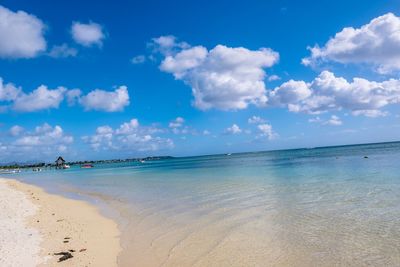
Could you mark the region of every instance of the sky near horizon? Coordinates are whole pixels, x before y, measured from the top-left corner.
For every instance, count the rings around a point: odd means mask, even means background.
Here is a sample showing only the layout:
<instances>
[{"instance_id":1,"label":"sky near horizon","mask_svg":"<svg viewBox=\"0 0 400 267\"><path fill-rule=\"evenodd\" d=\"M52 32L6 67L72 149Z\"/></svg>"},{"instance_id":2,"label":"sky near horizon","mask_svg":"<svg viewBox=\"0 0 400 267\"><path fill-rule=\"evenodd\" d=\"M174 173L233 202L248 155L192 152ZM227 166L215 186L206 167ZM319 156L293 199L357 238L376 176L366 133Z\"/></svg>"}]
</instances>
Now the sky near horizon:
<instances>
[{"instance_id":1,"label":"sky near horizon","mask_svg":"<svg viewBox=\"0 0 400 267\"><path fill-rule=\"evenodd\" d=\"M400 140L400 1L111 1L106 0L96 1L4 0L0 2L0 162L25 161L50 161L60 154L68 160L103 159L157 155L179 156L349 144Z\"/></svg>"}]
</instances>

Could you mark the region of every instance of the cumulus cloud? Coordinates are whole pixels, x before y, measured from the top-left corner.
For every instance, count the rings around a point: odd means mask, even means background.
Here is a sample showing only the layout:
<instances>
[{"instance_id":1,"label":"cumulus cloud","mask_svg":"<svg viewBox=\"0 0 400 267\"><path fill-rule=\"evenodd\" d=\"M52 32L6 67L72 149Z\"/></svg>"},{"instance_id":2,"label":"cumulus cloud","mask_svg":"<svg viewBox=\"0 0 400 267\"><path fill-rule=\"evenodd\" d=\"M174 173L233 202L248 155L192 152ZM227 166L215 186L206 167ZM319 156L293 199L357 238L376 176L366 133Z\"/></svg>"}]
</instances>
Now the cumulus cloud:
<instances>
[{"instance_id":1,"label":"cumulus cloud","mask_svg":"<svg viewBox=\"0 0 400 267\"><path fill-rule=\"evenodd\" d=\"M373 118L380 117L384 117L388 115L389 113L387 111L375 110L356 110L352 112L352 115L356 116L360 116L360 115Z\"/></svg>"},{"instance_id":2,"label":"cumulus cloud","mask_svg":"<svg viewBox=\"0 0 400 267\"><path fill-rule=\"evenodd\" d=\"M269 104L272 105L277 106L288 103L293 103L298 102L309 97L312 93L308 85L303 81L298 81L290 80L284 83L280 86L269 92Z\"/></svg>"},{"instance_id":3,"label":"cumulus cloud","mask_svg":"<svg viewBox=\"0 0 400 267\"><path fill-rule=\"evenodd\" d=\"M258 116L253 116L249 118L248 121L249 124L257 124L264 123L265 121L264 119Z\"/></svg>"},{"instance_id":4,"label":"cumulus cloud","mask_svg":"<svg viewBox=\"0 0 400 267\"><path fill-rule=\"evenodd\" d=\"M66 44L61 44L63 45L57 45L52 47L52 48L48 54L50 57L57 58L61 58L74 57L76 56L78 52L77 49L70 47Z\"/></svg>"},{"instance_id":5,"label":"cumulus cloud","mask_svg":"<svg viewBox=\"0 0 400 267\"><path fill-rule=\"evenodd\" d=\"M90 144L91 148L97 151L103 146L106 148L114 148L113 143L113 135L114 131L110 126L104 125L106 126L100 126L96 129L96 133L92 136L88 137L83 137L84 141Z\"/></svg>"},{"instance_id":6,"label":"cumulus cloud","mask_svg":"<svg viewBox=\"0 0 400 267\"><path fill-rule=\"evenodd\" d=\"M326 61L330 61L342 63L361 63L372 64L380 73L386 73L395 70L400 70L400 18L391 13L387 13L372 20L359 28L348 27L339 32L333 37L322 47L316 46L309 48L311 52L310 56L301 60L304 65L314 65Z\"/></svg>"},{"instance_id":7,"label":"cumulus cloud","mask_svg":"<svg viewBox=\"0 0 400 267\"><path fill-rule=\"evenodd\" d=\"M159 137L153 135L158 131L151 126L140 126L138 119L133 119L128 122L121 124L118 128L114 129L108 125L98 127L95 134L91 136L83 136L83 141L89 144L91 148L97 151L101 150L130 151L156 151L174 148L174 144L172 140L168 138Z\"/></svg>"},{"instance_id":8,"label":"cumulus cloud","mask_svg":"<svg viewBox=\"0 0 400 267\"><path fill-rule=\"evenodd\" d=\"M176 79L181 79L187 74L188 70L198 67L204 61L207 56L208 52L206 48L201 46L185 49L173 56L168 56L161 62L160 69L166 72L172 73Z\"/></svg>"},{"instance_id":9,"label":"cumulus cloud","mask_svg":"<svg viewBox=\"0 0 400 267\"><path fill-rule=\"evenodd\" d=\"M232 126L225 129L225 134L238 134L242 132L242 128L241 130L240 128L237 124L233 124Z\"/></svg>"},{"instance_id":10,"label":"cumulus cloud","mask_svg":"<svg viewBox=\"0 0 400 267\"><path fill-rule=\"evenodd\" d=\"M169 123L169 127L172 128L177 128L182 127L182 126L185 121L182 117L177 117L177 118Z\"/></svg>"},{"instance_id":11,"label":"cumulus cloud","mask_svg":"<svg viewBox=\"0 0 400 267\"><path fill-rule=\"evenodd\" d=\"M73 143L73 137L69 135L65 135L63 129L57 125L53 127L46 123L36 127L34 131L28 134L17 139L14 143L15 145L20 146L33 147L40 146L59 145L63 144L65 145Z\"/></svg>"},{"instance_id":12,"label":"cumulus cloud","mask_svg":"<svg viewBox=\"0 0 400 267\"><path fill-rule=\"evenodd\" d=\"M324 125L339 126L343 124L343 123L339 117L335 115L332 115L329 119L325 120L324 120L319 117L312 118L308 120L311 123L318 123Z\"/></svg>"},{"instance_id":13,"label":"cumulus cloud","mask_svg":"<svg viewBox=\"0 0 400 267\"><path fill-rule=\"evenodd\" d=\"M126 86L119 86L116 90L111 92L98 89L92 91L80 99L80 103L83 105L86 110L98 110L102 111L111 112L121 111L130 104L128 90Z\"/></svg>"},{"instance_id":14,"label":"cumulus cloud","mask_svg":"<svg viewBox=\"0 0 400 267\"><path fill-rule=\"evenodd\" d=\"M63 87L59 87L55 89L48 89L46 85L42 85L37 88L29 93L25 93L20 87L16 87L13 83L4 83L1 77L0 79L0 103L5 102L7 107L19 112L34 112L36 111L54 108L58 108L60 104L63 100L67 89Z\"/></svg>"},{"instance_id":15,"label":"cumulus cloud","mask_svg":"<svg viewBox=\"0 0 400 267\"><path fill-rule=\"evenodd\" d=\"M3 101L11 101L15 100L20 93L21 93L21 89L16 87L14 84L10 83L4 83L2 78L0 76L0 102Z\"/></svg>"},{"instance_id":16,"label":"cumulus cloud","mask_svg":"<svg viewBox=\"0 0 400 267\"><path fill-rule=\"evenodd\" d=\"M129 94L126 86L121 86L113 91L107 91L99 89L94 90L83 96L81 89L69 89L60 86L55 89L50 89L46 86L42 85L27 94L20 88L11 83L4 83L0 76L0 104L6 104L0 107L5 111L10 108L15 111L22 112L34 112L49 109L58 108L65 99L67 100L69 106L79 103L87 110L97 110L111 112L122 111L125 107L129 105Z\"/></svg>"},{"instance_id":17,"label":"cumulus cloud","mask_svg":"<svg viewBox=\"0 0 400 267\"><path fill-rule=\"evenodd\" d=\"M172 35L165 35L167 36L162 36L155 38L151 39L153 40L147 45L153 48L154 52L159 52L164 55L168 55L176 53L180 50L185 49L190 47L189 43L183 42L178 42L176 37Z\"/></svg>"},{"instance_id":18,"label":"cumulus cloud","mask_svg":"<svg viewBox=\"0 0 400 267\"><path fill-rule=\"evenodd\" d=\"M336 126L342 125L342 122L338 116L334 115L332 115L330 119L325 122L324 124Z\"/></svg>"},{"instance_id":19,"label":"cumulus cloud","mask_svg":"<svg viewBox=\"0 0 400 267\"><path fill-rule=\"evenodd\" d=\"M189 126L185 125L185 121L184 118L180 117L177 117L177 118L171 121L170 122L168 126L174 134L189 134L196 135L198 134L196 130L190 128Z\"/></svg>"},{"instance_id":20,"label":"cumulus cloud","mask_svg":"<svg viewBox=\"0 0 400 267\"><path fill-rule=\"evenodd\" d=\"M61 102L63 101L65 92L68 90L63 87L59 87L56 89L48 89L46 86L42 85L36 89L29 94L21 93L14 101L13 105L13 109L20 112L30 112L53 108L58 108Z\"/></svg>"},{"instance_id":21,"label":"cumulus cloud","mask_svg":"<svg viewBox=\"0 0 400 267\"><path fill-rule=\"evenodd\" d=\"M125 135L131 134L135 132L136 132L139 127L139 122L136 118L132 119L128 122L126 122L120 125L121 126L117 129L116 130L116 134Z\"/></svg>"},{"instance_id":22,"label":"cumulus cloud","mask_svg":"<svg viewBox=\"0 0 400 267\"><path fill-rule=\"evenodd\" d=\"M63 129L58 125L54 126L44 123L43 125L37 126L34 130L28 131L19 126L13 126L10 130L11 135L13 138L1 144L2 148L1 147L2 152L0 156L3 160L11 157L22 156L26 159L41 159L44 157L56 157L59 153L68 151L69 147L73 142L74 140L72 136L65 133Z\"/></svg>"},{"instance_id":23,"label":"cumulus cloud","mask_svg":"<svg viewBox=\"0 0 400 267\"><path fill-rule=\"evenodd\" d=\"M82 94L82 91L79 89L71 89L66 92L66 94L67 102L69 106L71 106L80 101L80 98Z\"/></svg>"},{"instance_id":24,"label":"cumulus cloud","mask_svg":"<svg viewBox=\"0 0 400 267\"><path fill-rule=\"evenodd\" d=\"M280 106L286 107L293 112L304 112L310 114L318 114L329 111L346 110L351 111L353 115L363 115L373 117L385 115L386 112L379 110L387 105L400 103L400 80L396 79L391 79L380 82L371 81L361 78L355 78L350 82L342 77L336 77L332 72L326 71L322 71L319 76L309 83L302 81L290 81L281 85L270 92L268 102L270 106Z\"/></svg>"},{"instance_id":25,"label":"cumulus cloud","mask_svg":"<svg viewBox=\"0 0 400 267\"><path fill-rule=\"evenodd\" d=\"M21 134L24 130L24 128L18 125L14 125L16 126L11 127L9 131L11 135L12 136L17 136Z\"/></svg>"},{"instance_id":26,"label":"cumulus cloud","mask_svg":"<svg viewBox=\"0 0 400 267\"><path fill-rule=\"evenodd\" d=\"M167 35L169 36L161 36L157 38L152 38L153 42L161 48L170 49L178 45L178 44L176 41L176 37L171 35Z\"/></svg>"},{"instance_id":27,"label":"cumulus cloud","mask_svg":"<svg viewBox=\"0 0 400 267\"><path fill-rule=\"evenodd\" d=\"M0 5L0 58L32 58L45 51L46 49L46 41L44 37L45 26L43 22L35 16L22 11L14 12Z\"/></svg>"},{"instance_id":28,"label":"cumulus cloud","mask_svg":"<svg viewBox=\"0 0 400 267\"><path fill-rule=\"evenodd\" d=\"M210 50L202 46L197 46L191 47L186 43L177 43L175 37L169 36L153 39L153 40L155 46L160 48L159 49L165 57L161 63L160 68L163 72L171 73L177 80L181 80L191 87L194 98L193 105L202 110L213 109L232 110L245 109L250 104L259 105L263 105L267 102L264 80L266 75L264 68L270 67L279 61L279 54L271 49L267 48L261 48L258 50L251 50L241 47L233 48L222 45L218 45Z\"/></svg>"},{"instance_id":29,"label":"cumulus cloud","mask_svg":"<svg viewBox=\"0 0 400 267\"><path fill-rule=\"evenodd\" d=\"M260 133L257 137L259 138L261 137L265 137L269 140L271 140L277 137L277 135L273 130L272 125L265 123L261 124L260 123L257 127Z\"/></svg>"},{"instance_id":30,"label":"cumulus cloud","mask_svg":"<svg viewBox=\"0 0 400 267\"><path fill-rule=\"evenodd\" d=\"M71 31L72 37L76 43L88 47L95 45L102 46L102 43L105 38L105 34L102 28L102 26L96 23L92 22L86 24L84 23L79 22L75 22L72 24Z\"/></svg>"}]
</instances>

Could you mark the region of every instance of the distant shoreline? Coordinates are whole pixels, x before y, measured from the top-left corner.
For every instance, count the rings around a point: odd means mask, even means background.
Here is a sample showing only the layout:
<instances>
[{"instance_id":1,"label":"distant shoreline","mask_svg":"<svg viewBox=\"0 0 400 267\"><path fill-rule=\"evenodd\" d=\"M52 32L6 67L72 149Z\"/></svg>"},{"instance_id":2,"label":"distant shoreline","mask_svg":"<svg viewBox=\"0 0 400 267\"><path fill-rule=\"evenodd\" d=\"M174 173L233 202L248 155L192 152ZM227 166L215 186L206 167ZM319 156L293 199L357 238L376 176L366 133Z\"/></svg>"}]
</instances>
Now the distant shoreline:
<instances>
[{"instance_id":1,"label":"distant shoreline","mask_svg":"<svg viewBox=\"0 0 400 267\"><path fill-rule=\"evenodd\" d=\"M66 164L71 165L96 164L113 163L136 162L148 161L163 160L186 158L204 157L213 156L240 154L255 153L269 152L286 151L308 149L315 149L334 148L339 147L358 146L367 145L399 143L400 139L396 141L375 142L369 143L359 143L353 144L333 145L325 146L307 147L291 148L254 151L235 152L229 153L222 153L210 154L179 156L153 156L132 158L120 159L91 160L71 161L67 161ZM27 164L23 163L16 163L10 166L8 163L0 164L0 170L9 169L22 169L40 167L46 167L46 166L51 168L56 166L54 164L44 163Z\"/></svg>"},{"instance_id":2,"label":"distant shoreline","mask_svg":"<svg viewBox=\"0 0 400 267\"><path fill-rule=\"evenodd\" d=\"M133 162L141 162L159 160L171 159L175 157L169 156L153 156L155 157L133 158L121 159L99 160L72 161L65 162L65 164L70 165L75 165L96 164L116 163ZM42 162L40 163L31 163L27 164L17 163L10 164L0 165L0 170L16 169L43 168L57 168L56 164L50 163L46 163Z\"/></svg>"}]
</instances>

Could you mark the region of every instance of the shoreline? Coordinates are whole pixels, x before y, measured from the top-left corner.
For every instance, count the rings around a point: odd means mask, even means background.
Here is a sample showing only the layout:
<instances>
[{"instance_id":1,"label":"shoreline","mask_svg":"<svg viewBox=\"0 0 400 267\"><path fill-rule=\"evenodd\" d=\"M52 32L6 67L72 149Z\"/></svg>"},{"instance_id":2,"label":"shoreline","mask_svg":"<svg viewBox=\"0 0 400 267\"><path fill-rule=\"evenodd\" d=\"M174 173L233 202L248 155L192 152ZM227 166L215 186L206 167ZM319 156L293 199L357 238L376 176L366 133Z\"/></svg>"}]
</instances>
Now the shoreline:
<instances>
[{"instance_id":1,"label":"shoreline","mask_svg":"<svg viewBox=\"0 0 400 267\"><path fill-rule=\"evenodd\" d=\"M101 214L96 207L84 201L71 199L45 192L42 188L12 179L0 178L0 201L1 207L5 207L8 214L3 214L4 220L0 221L3 231L7 231L8 235L2 238L3 248L0 244L0 253L6 255L5 259L9 261L15 261L17 266L22 260L24 266L118 266L118 257L121 251L120 234L117 223ZM65 254L65 261L58 262ZM64 255L53 255L56 253L63 253Z\"/></svg>"}]
</instances>

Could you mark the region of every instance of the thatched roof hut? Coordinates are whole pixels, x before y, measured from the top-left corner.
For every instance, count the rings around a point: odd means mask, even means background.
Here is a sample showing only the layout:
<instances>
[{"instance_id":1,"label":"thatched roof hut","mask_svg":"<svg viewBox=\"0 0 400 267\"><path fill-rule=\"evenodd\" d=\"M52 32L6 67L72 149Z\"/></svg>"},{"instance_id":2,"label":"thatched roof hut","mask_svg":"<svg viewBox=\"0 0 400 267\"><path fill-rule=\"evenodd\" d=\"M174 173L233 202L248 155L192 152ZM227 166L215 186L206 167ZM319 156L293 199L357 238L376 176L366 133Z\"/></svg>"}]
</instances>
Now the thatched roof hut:
<instances>
[{"instance_id":1,"label":"thatched roof hut","mask_svg":"<svg viewBox=\"0 0 400 267\"><path fill-rule=\"evenodd\" d=\"M62 167L65 163L65 161L60 155L55 162L56 167Z\"/></svg>"}]
</instances>

